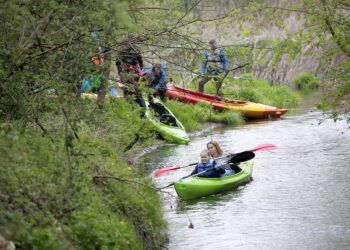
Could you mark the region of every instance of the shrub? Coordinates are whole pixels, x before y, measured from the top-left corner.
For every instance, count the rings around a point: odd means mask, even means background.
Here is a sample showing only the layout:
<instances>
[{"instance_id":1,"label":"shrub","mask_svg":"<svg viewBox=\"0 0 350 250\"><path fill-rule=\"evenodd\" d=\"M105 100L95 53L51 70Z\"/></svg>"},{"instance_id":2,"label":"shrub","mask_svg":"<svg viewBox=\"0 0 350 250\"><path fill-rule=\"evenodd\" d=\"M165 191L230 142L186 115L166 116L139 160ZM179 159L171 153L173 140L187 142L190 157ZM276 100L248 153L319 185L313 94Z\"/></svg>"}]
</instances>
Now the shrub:
<instances>
[{"instance_id":1,"label":"shrub","mask_svg":"<svg viewBox=\"0 0 350 250\"><path fill-rule=\"evenodd\" d=\"M122 160L121 153L128 141L125 137L133 138L136 132L147 141L152 137L144 121L126 102L117 100L107 104L105 110L96 110L91 113L87 113L86 118L71 123L80 139L72 139L63 119L55 114L49 114L41 121L52 120L45 124L49 136L43 137L41 131L34 127L23 128L15 125L0 124L0 159L2 160L0 168L0 234L15 243L19 249L151 249L158 248L164 241L164 232L166 225L162 218L160 198L154 190L131 182L112 179L96 179L92 176L115 176L128 180L134 179L152 186L151 180L142 176L139 171L128 166ZM81 107L81 112L92 109L88 102Z\"/></svg>"},{"instance_id":2,"label":"shrub","mask_svg":"<svg viewBox=\"0 0 350 250\"><path fill-rule=\"evenodd\" d=\"M303 89L316 89L319 87L320 81L314 75L308 74L302 74L298 76L293 80L293 81L295 88L300 90Z\"/></svg>"}]
</instances>

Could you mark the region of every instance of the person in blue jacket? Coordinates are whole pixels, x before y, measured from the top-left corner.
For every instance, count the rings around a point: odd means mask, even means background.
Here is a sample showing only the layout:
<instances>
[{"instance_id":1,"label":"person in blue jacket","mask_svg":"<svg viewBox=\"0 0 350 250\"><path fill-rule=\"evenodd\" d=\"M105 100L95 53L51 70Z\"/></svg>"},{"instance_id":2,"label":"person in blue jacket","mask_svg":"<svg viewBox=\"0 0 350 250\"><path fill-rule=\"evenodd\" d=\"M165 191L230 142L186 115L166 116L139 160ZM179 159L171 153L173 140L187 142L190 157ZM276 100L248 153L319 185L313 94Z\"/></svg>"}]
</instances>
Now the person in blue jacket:
<instances>
[{"instance_id":1,"label":"person in blue jacket","mask_svg":"<svg viewBox=\"0 0 350 250\"><path fill-rule=\"evenodd\" d=\"M197 164L195 168L189 176L205 171L208 171L197 176L199 177L214 178L222 177L220 176L225 173L225 169L217 165L216 164L215 160L211 159L210 151L208 150L203 150L200 154L201 161ZM186 177L182 177L184 178L188 177L187 175Z\"/></svg>"},{"instance_id":2,"label":"person in blue jacket","mask_svg":"<svg viewBox=\"0 0 350 250\"><path fill-rule=\"evenodd\" d=\"M227 68L227 62L224 50L219 50L217 44L215 40L211 40L209 43L210 47L210 50L204 52L203 59L200 65L200 69L203 76L200 80L198 84L198 88L199 92L203 93L204 91L204 85L213 78L216 82L217 95L221 94L219 91L221 87L221 82L217 76L222 73L226 72Z\"/></svg>"},{"instance_id":3,"label":"person in blue jacket","mask_svg":"<svg viewBox=\"0 0 350 250\"><path fill-rule=\"evenodd\" d=\"M149 73L148 72L146 77L149 83L151 88L155 89L157 95L159 95L162 101L166 101L166 94L167 86L166 77L166 73L164 69L162 68L162 64L158 63L153 66L151 71Z\"/></svg>"}]
</instances>

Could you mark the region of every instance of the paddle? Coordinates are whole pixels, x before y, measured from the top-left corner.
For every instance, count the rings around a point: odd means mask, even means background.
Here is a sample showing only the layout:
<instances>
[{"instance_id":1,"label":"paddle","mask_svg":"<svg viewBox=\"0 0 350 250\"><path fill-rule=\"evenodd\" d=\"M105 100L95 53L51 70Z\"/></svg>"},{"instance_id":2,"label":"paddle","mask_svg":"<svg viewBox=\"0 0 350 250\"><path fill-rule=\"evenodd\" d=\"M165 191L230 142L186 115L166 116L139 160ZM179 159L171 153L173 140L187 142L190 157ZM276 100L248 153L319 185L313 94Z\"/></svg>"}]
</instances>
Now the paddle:
<instances>
[{"instance_id":1,"label":"paddle","mask_svg":"<svg viewBox=\"0 0 350 250\"><path fill-rule=\"evenodd\" d=\"M272 150L277 148L277 146L273 144L262 144L251 150L247 150L250 151L254 152L259 151L268 150Z\"/></svg>"},{"instance_id":2,"label":"paddle","mask_svg":"<svg viewBox=\"0 0 350 250\"><path fill-rule=\"evenodd\" d=\"M193 166L197 164L197 161L196 163L192 163L185 166L179 167L167 167L159 169L153 174L153 177L156 178L166 173L191 166ZM277 147L273 144L262 144L250 150L243 152L250 152L248 151L254 152L259 151L276 149ZM214 160L225 158L228 156L223 156L225 157L214 158ZM239 153L235 155L239 155L241 153Z\"/></svg>"},{"instance_id":3,"label":"paddle","mask_svg":"<svg viewBox=\"0 0 350 250\"><path fill-rule=\"evenodd\" d=\"M236 79L249 80L253 80L253 78L247 78L235 76L233 77L226 77L226 79ZM217 78L217 76L211 76L205 75L205 77L213 78ZM192 73L193 76L201 76L200 74Z\"/></svg>"},{"instance_id":4,"label":"paddle","mask_svg":"<svg viewBox=\"0 0 350 250\"><path fill-rule=\"evenodd\" d=\"M250 160L255 157L255 153L252 151L243 151L243 152L235 154L230 160L229 162L232 163L237 163L244 162Z\"/></svg>"},{"instance_id":5,"label":"paddle","mask_svg":"<svg viewBox=\"0 0 350 250\"><path fill-rule=\"evenodd\" d=\"M245 151L234 155L230 161L230 163L232 163L234 164L250 160L254 158L255 156L254 152L250 151ZM204 171L188 176L182 178L181 180L191 177L194 177L200 175L209 171L213 169L214 168L211 168ZM161 189L169 187L175 184L173 182L168 185L164 187L161 188Z\"/></svg>"}]
</instances>

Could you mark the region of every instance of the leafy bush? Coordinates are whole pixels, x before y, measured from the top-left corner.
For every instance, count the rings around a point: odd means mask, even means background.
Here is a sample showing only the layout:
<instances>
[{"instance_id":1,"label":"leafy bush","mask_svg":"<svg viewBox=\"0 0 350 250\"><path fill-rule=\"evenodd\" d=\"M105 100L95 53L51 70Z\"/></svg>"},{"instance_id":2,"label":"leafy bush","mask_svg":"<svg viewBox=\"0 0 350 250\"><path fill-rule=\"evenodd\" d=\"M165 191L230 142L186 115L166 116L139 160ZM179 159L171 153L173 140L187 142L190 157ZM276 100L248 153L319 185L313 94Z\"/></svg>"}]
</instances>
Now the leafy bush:
<instances>
[{"instance_id":1,"label":"leafy bush","mask_svg":"<svg viewBox=\"0 0 350 250\"><path fill-rule=\"evenodd\" d=\"M80 119L75 119L75 110L67 110L67 114L72 115L71 123L67 124L64 118L56 113L47 113L41 121L45 124L47 133L44 137L42 131L33 126L21 127L14 123L10 125L3 122L0 126L0 156L2 160L0 168L0 234L15 243L18 248L27 249L145 249L158 248L164 241L164 232L166 225L162 218L160 199L155 191L147 187L127 181L135 179L152 187L151 180L142 176L139 171L126 165L121 157L129 141L139 133L140 146L155 137L145 119L140 118L139 110L122 100L110 100L103 110L97 109L92 100L83 100L80 104ZM94 178L94 176L116 176L122 180ZM79 139L75 138L72 127Z\"/></svg>"},{"instance_id":2,"label":"leafy bush","mask_svg":"<svg viewBox=\"0 0 350 250\"><path fill-rule=\"evenodd\" d=\"M293 81L295 88L300 90L303 89L316 89L319 87L320 81L314 75L308 74L302 74L298 76L293 80Z\"/></svg>"}]
</instances>

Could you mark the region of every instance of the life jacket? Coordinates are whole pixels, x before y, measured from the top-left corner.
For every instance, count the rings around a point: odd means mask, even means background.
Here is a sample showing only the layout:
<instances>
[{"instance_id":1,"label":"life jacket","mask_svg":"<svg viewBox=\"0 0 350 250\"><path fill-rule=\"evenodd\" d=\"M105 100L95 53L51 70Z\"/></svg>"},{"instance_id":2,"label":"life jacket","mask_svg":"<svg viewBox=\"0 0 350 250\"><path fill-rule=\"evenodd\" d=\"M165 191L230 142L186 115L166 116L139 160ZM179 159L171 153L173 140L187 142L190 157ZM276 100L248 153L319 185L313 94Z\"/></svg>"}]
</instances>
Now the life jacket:
<instances>
[{"instance_id":1,"label":"life jacket","mask_svg":"<svg viewBox=\"0 0 350 250\"><path fill-rule=\"evenodd\" d=\"M205 54L205 61L206 69L208 73L213 72L218 72L218 73L223 71L223 61L222 57L224 56L224 51L215 49L214 51L209 51L211 52L206 51Z\"/></svg>"},{"instance_id":2,"label":"life jacket","mask_svg":"<svg viewBox=\"0 0 350 250\"><path fill-rule=\"evenodd\" d=\"M160 73L161 74L157 74L152 68L152 71L148 73L148 79L150 82L150 87L153 88L157 89L162 88L167 88L166 77L166 72L162 69Z\"/></svg>"},{"instance_id":3,"label":"life jacket","mask_svg":"<svg viewBox=\"0 0 350 250\"><path fill-rule=\"evenodd\" d=\"M216 164L214 160L212 159L211 159L206 163L199 162L197 165L197 169L198 173L205 171L209 169L212 169L212 171L209 171L200 175L197 176L201 177L205 177L209 175L215 174L215 172L213 168Z\"/></svg>"}]
</instances>

